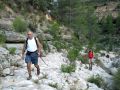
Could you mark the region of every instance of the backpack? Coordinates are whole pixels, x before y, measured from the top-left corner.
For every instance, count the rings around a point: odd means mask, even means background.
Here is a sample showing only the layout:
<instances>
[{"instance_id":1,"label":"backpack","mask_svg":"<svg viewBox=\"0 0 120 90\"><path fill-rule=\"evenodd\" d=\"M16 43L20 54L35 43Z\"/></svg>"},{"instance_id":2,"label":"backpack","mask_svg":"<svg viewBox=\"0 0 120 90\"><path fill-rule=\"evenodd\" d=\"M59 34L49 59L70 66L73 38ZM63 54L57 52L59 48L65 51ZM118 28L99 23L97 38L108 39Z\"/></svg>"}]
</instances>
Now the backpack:
<instances>
[{"instance_id":1,"label":"backpack","mask_svg":"<svg viewBox=\"0 0 120 90\"><path fill-rule=\"evenodd\" d=\"M94 57L93 52L91 50L88 54L88 56L90 59Z\"/></svg>"},{"instance_id":2,"label":"backpack","mask_svg":"<svg viewBox=\"0 0 120 90\"><path fill-rule=\"evenodd\" d=\"M28 37L25 42L25 49L27 49L28 41ZM38 47L37 38L35 37L34 38L38 49Z\"/></svg>"}]
</instances>

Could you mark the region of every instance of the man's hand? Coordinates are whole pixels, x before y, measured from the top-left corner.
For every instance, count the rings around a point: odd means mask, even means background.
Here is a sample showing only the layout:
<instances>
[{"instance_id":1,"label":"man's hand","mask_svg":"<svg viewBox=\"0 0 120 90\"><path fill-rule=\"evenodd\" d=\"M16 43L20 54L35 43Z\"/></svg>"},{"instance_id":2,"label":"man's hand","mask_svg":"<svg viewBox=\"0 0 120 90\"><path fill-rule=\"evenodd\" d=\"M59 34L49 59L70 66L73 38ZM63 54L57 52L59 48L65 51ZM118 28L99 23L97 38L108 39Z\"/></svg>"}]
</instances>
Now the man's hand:
<instances>
[{"instance_id":1,"label":"man's hand","mask_svg":"<svg viewBox=\"0 0 120 90\"><path fill-rule=\"evenodd\" d=\"M21 57L22 60L24 60L24 54L22 54Z\"/></svg>"},{"instance_id":2,"label":"man's hand","mask_svg":"<svg viewBox=\"0 0 120 90\"><path fill-rule=\"evenodd\" d=\"M42 57L42 52L40 52L42 51L38 52L38 57Z\"/></svg>"}]
</instances>

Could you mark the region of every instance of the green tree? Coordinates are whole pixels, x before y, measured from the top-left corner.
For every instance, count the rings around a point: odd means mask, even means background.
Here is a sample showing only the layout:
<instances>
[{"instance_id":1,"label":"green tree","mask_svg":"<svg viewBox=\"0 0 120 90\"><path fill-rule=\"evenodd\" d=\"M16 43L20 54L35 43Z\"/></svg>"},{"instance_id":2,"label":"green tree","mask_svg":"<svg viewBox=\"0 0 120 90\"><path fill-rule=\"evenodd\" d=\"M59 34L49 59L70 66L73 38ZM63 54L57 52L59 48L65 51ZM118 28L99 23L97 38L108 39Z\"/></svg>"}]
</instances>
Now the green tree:
<instances>
[{"instance_id":1,"label":"green tree","mask_svg":"<svg viewBox=\"0 0 120 90\"><path fill-rule=\"evenodd\" d=\"M116 32L117 28L115 24L113 22L113 17L110 15L106 16L108 17L103 17L103 18L100 23L101 31L100 35L101 33L101 37L99 41L101 43L102 47L104 47L105 50L110 51L114 49L117 44L114 42L118 42L117 38L115 37L117 37Z\"/></svg>"},{"instance_id":2,"label":"green tree","mask_svg":"<svg viewBox=\"0 0 120 90\"><path fill-rule=\"evenodd\" d=\"M51 0L29 0L29 3L34 6L34 8L38 9L39 10L46 11L49 7L50 9L50 6L53 1Z\"/></svg>"},{"instance_id":3,"label":"green tree","mask_svg":"<svg viewBox=\"0 0 120 90\"><path fill-rule=\"evenodd\" d=\"M116 19L116 25L117 31L120 35L119 28L120 30L120 13L119 15Z\"/></svg>"},{"instance_id":4,"label":"green tree","mask_svg":"<svg viewBox=\"0 0 120 90\"><path fill-rule=\"evenodd\" d=\"M59 1L58 4L59 4L58 9L59 16L58 20L59 20L63 23L64 23L70 27L74 29L75 35L79 37L76 38L78 38L80 43L89 44L91 45L88 45L92 47L97 40L98 37L99 27L98 25L96 16L94 14L94 7L88 4L86 3L88 2L84 2L81 0L57 0Z\"/></svg>"},{"instance_id":5,"label":"green tree","mask_svg":"<svg viewBox=\"0 0 120 90\"><path fill-rule=\"evenodd\" d=\"M108 34L113 34L115 32L115 28L113 22L113 17L110 15L108 15L107 18L103 18L102 23L102 27L103 33Z\"/></svg>"}]
</instances>

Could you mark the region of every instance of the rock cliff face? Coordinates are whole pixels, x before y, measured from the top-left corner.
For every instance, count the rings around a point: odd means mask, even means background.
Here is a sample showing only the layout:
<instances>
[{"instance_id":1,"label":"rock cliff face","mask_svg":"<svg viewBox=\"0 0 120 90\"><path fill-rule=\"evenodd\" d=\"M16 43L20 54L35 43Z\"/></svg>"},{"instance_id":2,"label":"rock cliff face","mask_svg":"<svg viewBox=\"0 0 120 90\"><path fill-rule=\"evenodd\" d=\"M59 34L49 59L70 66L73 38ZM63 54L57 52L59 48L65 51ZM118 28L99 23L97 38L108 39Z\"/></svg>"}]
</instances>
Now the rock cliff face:
<instances>
[{"instance_id":1,"label":"rock cliff face","mask_svg":"<svg viewBox=\"0 0 120 90\"><path fill-rule=\"evenodd\" d=\"M105 17L109 15L112 15L115 19L118 15L119 14L119 10L118 6L119 8L119 3L117 2L110 2L104 5L96 6L97 7L95 12L96 14L99 18L100 19L103 17Z\"/></svg>"}]
</instances>

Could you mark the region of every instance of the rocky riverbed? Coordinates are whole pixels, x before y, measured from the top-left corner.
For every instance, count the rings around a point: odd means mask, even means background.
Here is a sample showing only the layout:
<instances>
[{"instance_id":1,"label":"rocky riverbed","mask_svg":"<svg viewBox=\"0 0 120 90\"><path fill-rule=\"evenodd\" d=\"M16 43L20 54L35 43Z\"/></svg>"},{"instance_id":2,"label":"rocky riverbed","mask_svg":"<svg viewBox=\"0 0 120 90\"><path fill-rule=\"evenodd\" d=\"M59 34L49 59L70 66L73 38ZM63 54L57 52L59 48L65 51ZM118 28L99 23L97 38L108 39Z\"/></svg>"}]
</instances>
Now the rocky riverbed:
<instances>
[{"instance_id":1,"label":"rocky riverbed","mask_svg":"<svg viewBox=\"0 0 120 90\"><path fill-rule=\"evenodd\" d=\"M75 72L69 73L71 74L65 73L64 74L61 70L61 65L64 64L68 64L69 62L68 58L67 58L65 53L57 53L59 52L48 53L45 57L39 58L39 63L41 71L40 75L38 77L36 74L36 69L33 65L32 68L32 76L33 76L31 80L27 80L26 77L28 76L27 71L26 64L24 63L24 59L23 61L18 53L18 55L10 55L8 50L5 50L7 49L1 47L0 50L0 62L1 60L0 67L0 75L1 73L0 82L0 90L24 90L22 89L29 90L105 90L101 88L100 88L96 85L92 83L88 82L88 80L86 80L92 76L100 75L98 76L102 77L106 84L106 87L110 87L112 83L112 76L111 74L106 72L106 70L98 65L99 64L94 63L92 71L88 70L88 64L81 64L81 62L80 61L76 61L76 68ZM105 51L103 57L102 54L98 54L100 61L104 63L104 67L105 67L112 71L110 72L115 72L117 68L117 67L112 66L114 61L115 55L113 54L109 54L110 58L106 57L106 55L108 55ZM45 63L42 61L43 59L45 62ZM10 46L9 44L8 46ZM108 66L109 64L109 68Z\"/></svg>"}]
</instances>

